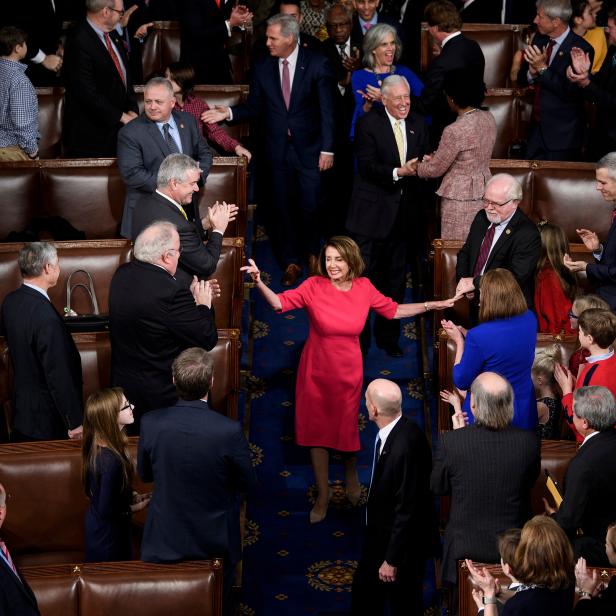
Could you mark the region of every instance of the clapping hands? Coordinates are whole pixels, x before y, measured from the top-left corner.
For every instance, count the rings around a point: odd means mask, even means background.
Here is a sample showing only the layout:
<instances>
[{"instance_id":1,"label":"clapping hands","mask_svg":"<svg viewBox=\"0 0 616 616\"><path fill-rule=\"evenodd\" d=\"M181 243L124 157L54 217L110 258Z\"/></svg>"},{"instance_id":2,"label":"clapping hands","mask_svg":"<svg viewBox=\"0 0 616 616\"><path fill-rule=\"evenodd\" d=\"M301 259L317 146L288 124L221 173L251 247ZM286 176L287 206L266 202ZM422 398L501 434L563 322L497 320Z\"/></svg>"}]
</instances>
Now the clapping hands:
<instances>
[{"instance_id":1,"label":"clapping hands","mask_svg":"<svg viewBox=\"0 0 616 616\"><path fill-rule=\"evenodd\" d=\"M199 280L195 275L190 286L190 290L197 305L203 305L211 308L213 298L220 297L221 293L219 284L216 279L206 280Z\"/></svg>"}]
</instances>

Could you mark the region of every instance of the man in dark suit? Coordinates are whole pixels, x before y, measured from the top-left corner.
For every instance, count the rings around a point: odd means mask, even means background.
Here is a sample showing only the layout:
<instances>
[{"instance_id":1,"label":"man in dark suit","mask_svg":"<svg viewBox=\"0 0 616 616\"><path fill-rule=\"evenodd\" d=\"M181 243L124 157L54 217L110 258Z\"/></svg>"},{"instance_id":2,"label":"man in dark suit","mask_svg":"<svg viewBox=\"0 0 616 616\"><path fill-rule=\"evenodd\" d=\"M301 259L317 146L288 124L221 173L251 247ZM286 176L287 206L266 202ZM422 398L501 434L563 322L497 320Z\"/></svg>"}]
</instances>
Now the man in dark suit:
<instances>
[{"instance_id":1,"label":"man in dark suit","mask_svg":"<svg viewBox=\"0 0 616 616\"><path fill-rule=\"evenodd\" d=\"M4 615L35 616L40 616L36 598L31 588L15 566L5 543L0 538L0 613ZM6 493L4 486L0 483L0 527L2 527L7 514Z\"/></svg>"},{"instance_id":2,"label":"man in dark suit","mask_svg":"<svg viewBox=\"0 0 616 616\"><path fill-rule=\"evenodd\" d=\"M282 284L289 287L296 282L301 272L300 259L308 256L311 269L316 268L319 248L319 233L316 215L321 184L320 173L331 168L334 161L334 122L333 97L334 79L326 58L298 45L299 27L295 19L288 15L276 15L268 20L267 45L271 56L255 66L248 99L245 103L232 107L217 107L204 113L202 119L207 122L217 122L228 119L240 121L257 118L265 119L266 147L271 185L273 211L270 216L269 230L274 242L274 248L285 267Z\"/></svg>"},{"instance_id":3,"label":"man in dark suit","mask_svg":"<svg viewBox=\"0 0 616 616\"><path fill-rule=\"evenodd\" d=\"M164 78L158 77L152 79L146 84L144 92L144 113L121 130L118 135L118 166L127 187L121 229L122 237L132 238L132 218L137 202L145 195L150 195L155 191L157 174L162 161L171 153L183 153L198 161L202 174L201 178L205 181L213 160L212 152L203 136L195 118L187 113L173 110L176 101L170 81ZM193 201L187 204L186 212L189 219L199 218L198 205Z\"/></svg>"},{"instance_id":4,"label":"man in dark suit","mask_svg":"<svg viewBox=\"0 0 616 616\"><path fill-rule=\"evenodd\" d=\"M180 28L180 62L192 65L195 70L197 84L232 84L231 65L226 46L234 27L244 27L252 21L252 14L247 7L230 0L177 0L176 4Z\"/></svg>"},{"instance_id":5,"label":"man in dark suit","mask_svg":"<svg viewBox=\"0 0 616 616\"><path fill-rule=\"evenodd\" d=\"M354 165L353 145L350 137L351 125L355 107L355 102L351 79L352 72L360 68L360 55L361 41L354 39L351 32L352 24L352 15L342 4L334 4L328 10L326 16L326 25L329 36L322 44L322 52L328 59L338 85L334 89L335 144L334 149L336 155L334 167L323 176L323 188L324 206L321 217L324 225L324 237L345 234L345 223L351 194Z\"/></svg>"},{"instance_id":6,"label":"man in dark suit","mask_svg":"<svg viewBox=\"0 0 616 616\"><path fill-rule=\"evenodd\" d=\"M223 612L231 615L230 593L234 569L241 556L240 520L237 496L253 487L256 482L248 446L240 424L208 408L208 394L215 376L213 359L201 348L188 348L173 361L172 375L179 400L175 405L148 413L143 419L138 452L138 472L144 482L154 482L154 491L148 510L141 549L141 560L160 563L221 557L224 563L224 591Z\"/></svg>"},{"instance_id":7,"label":"man in dark suit","mask_svg":"<svg viewBox=\"0 0 616 616\"><path fill-rule=\"evenodd\" d=\"M592 251L596 262L574 261L566 254L563 262L570 271L575 272L585 271L588 280L594 286L597 293L609 304L612 311L616 312L616 152L611 152L602 157L597 163L595 173L597 182L596 187L606 201L612 204L611 218L612 222L605 242L601 243L596 233L587 229L577 229L578 235L587 248Z\"/></svg>"},{"instance_id":8,"label":"man in dark suit","mask_svg":"<svg viewBox=\"0 0 616 616\"><path fill-rule=\"evenodd\" d=\"M171 378L171 364L181 351L196 344L210 351L217 343L217 334L212 309L212 283L194 278L189 289L175 278L180 252L180 238L174 224L165 221L151 224L136 238L133 251L135 260L120 266L113 276L110 286L109 299L111 346L111 380L113 385L123 387L127 397L135 406L135 428L138 429L139 421L144 412L176 403L177 397Z\"/></svg>"},{"instance_id":9,"label":"man in dark suit","mask_svg":"<svg viewBox=\"0 0 616 616\"><path fill-rule=\"evenodd\" d=\"M457 254L456 273L457 285L456 294L476 294L474 298L477 302L482 274L497 267L510 270L523 291L529 307L534 306L534 280L536 267L541 251L541 240L536 226L518 207L523 197L522 188L518 181L508 174L497 174L490 179L486 185L483 199L485 208L477 213L473 221L464 245Z\"/></svg>"},{"instance_id":10,"label":"man in dark suit","mask_svg":"<svg viewBox=\"0 0 616 616\"><path fill-rule=\"evenodd\" d=\"M498 24L502 23L502 18L503 0L459 0L460 8L460 16L464 23L475 23Z\"/></svg>"},{"instance_id":11,"label":"man in dark suit","mask_svg":"<svg viewBox=\"0 0 616 616\"><path fill-rule=\"evenodd\" d=\"M413 109L418 113L432 116L431 139L433 148L437 146L444 128L455 120L456 116L450 109L443 89L446 74L452 71L463 69L473 74L478 79L484 80L485 58L478 43L461 34L462 21L454 5L447 0L437 0L428 4L424 13L425 20L428 24L428 31L435 43L441 47L441 53L432 60L425 77L423 90L420 96L412 96Z\"/></svg>"},{"instance_id":12,"label":"man in dark suit","mask_svg":"<svg viewBox=\"0 0 616 616\"><path fill-rule=\"evenodd\" d=\"M580 48L573 48L571 52L572 60L572 66L567 68L567 78L581 88L585 99L596 103L597 115L591 141L591 150L594 157L598 158L616 150L616 10L613 8L608 14L606 31L608 35L609 47L605 58L598 72L594 74L589 73L592 65L588 56Z\"/></svg>"},{"instance_id":13,"label":"man in dark suit","mask_svg":"<svg viewBox=\"0 0 616 616\"><path fill-rule=\"evenodd\" d=\"M401 410L402 395L399 387L391 381L378 379L370 383L366 391L366 403L370 420L376 424L379 430L375 446L374 461L367 505L364 545L359 563L353 579L351 613L355 616L367 614L377 616L382 614L388 601L391 616L423 614L422 583L426 559L436 555L439 548L439 536L429 483L431 468L431 453L427 439L415 423L403 416Z\"/></svg>"},{"instance_id":14,"label":"man in dark suit","mask_svg":"<svg viewBox=\"0 0 616 616\"><path fill-rule=\"evenodd\" d=\"M353 39L359 42L360 46L367 31L379 23L384 23L393 26L398 30L400 25L397 20L391 18L386 13L378 12L380 0L353 0L353 6L355 9L355 13L353 17L352 34Z\"/></svg>"},{"instance_id":15,"label":"man in dark suit","mask_svg":"<svg viewBox=\"0 0 616 616\"><path fill-rule=\"evenodd\" d=\"M67 40L63 69L66 86L63 138L66 155L72 157L114 157L116 153L118 132L121 127L137 117L138 107L125 48L115 28L124 13L122 0L86 0L87 18L73 30Z\"/></svg>"},{"instance_id":16,"label":"man in dark suit","mask_svg":"<svg viewBox=\"0 0 616 616\"><path fill-rule=\"evenodd\" d=\"M569 0L537 0L537 14L534 21L538 29L532 43L525 51L525 58L518 74L518 83L522 86L535 85L533 110L526 154L527 159L566 161L579 160L584 133L584 118L583 92L567 79L567 70L571 63L571 49L576 46L588 54L592 65L594 51L591 45L571 30L568 25L572 12Z\"/></svg>"},{"instance_id":17,"label":"man in dark suit","mask_svg":"<svg viewBox=\"0 0 616 616\"><path fill-rule=\"evenodd\" d=\"M482 562L495 563L499 561L496 537L497 533L510 528L521 527L530 515L530 491L540 471L540 441L534 433L509 426L513 417L513 389L504 378L494 373L487 372L478 376L470 386L471 408L476 422L472 425L464 427L464 421L456 424L457 429L442 433L438 449L435 454L431 480L432 491L438 495L451 495L451 511L445 532L442 565L442 580L454 586L457 581L457 559L468 558Z\"/></svg>"},{"instance_id":18,"label":"man in dark suit","mask_svg":"<svg viewBox=\"0 0 616 616\"><path fill-rule=\"evenodd\" d=\"M184 206L191 203L193 194L198 190L198 182L201 176L201 170L197 162L183 154L170 154L162 163L158 171L156 191L139 199L132 218L132 236L133 240L147 227L156 221L166 220L176 225L180 238L181 252L175 278L187 287L192 283L193 277L206 278L213 274L217 266L222 244L222 239L230 217L231 205L217 203L211 208L207 219L192 221L188 220L184 211ZM209 236L204 227L204 223L212 227Z\"/></svg>"},{"instance_id":19,"label":"man in dark suit","mask_svg":"<svg viewBox=\"0 0 616 616\"><path fill-rule=\"evenodd\" d=\"M401 303L404 299L407 250L411 225L411 208L417 205L420 188L412 163L428 151L428 130L423 118L411 111L409 85L404 77L395 75L386 78L381 85L383 108L374 108L356 123L355 134L357 168L346 226L359 245L366 267L365 273L382 293ZM402 357L398 344L400 325L398 321L390 321L376 315L374 329L376 344L391 356ZM366 353L370 345L370 326L368 321L361 338L362 350Z\"/></svg>"},{"instance_id":20,"label":"man in dark suit","mask_svg":"<svg viewBox=\"0 0 616 616\"><path fill-rule=\"evenodd\" d=\"M49 440L71 438L80 438L82 429L82 376L80 355L62 319L51 303L47 294L48 290L56 285L60 272L60 267L56 247L43 241L24 245L19 254L18 262L24 285L6 296L2 306L2 322L14 371L13 412L11 439L16 441L25 440Z\"/></svg>"},{"instance_id":21,"label":"man in dark suit","mask_svg":"<svg viewBox=\"0 0 616 616\"><path fill-rule=\"evenodd\" d=\"M572 540L576 557L585 557L589 565L610 567L605 550L605 537L608 526L613 522L616 509L616 431L614 427L616 420L616 404L609 388L598 386L578 388L574 393L573 412L573 422L577 431L583 436L584 440L568 467L565 479L563 500L557 512L546 503L546 509L564 529Z\"/></svg>"}]
</instances>

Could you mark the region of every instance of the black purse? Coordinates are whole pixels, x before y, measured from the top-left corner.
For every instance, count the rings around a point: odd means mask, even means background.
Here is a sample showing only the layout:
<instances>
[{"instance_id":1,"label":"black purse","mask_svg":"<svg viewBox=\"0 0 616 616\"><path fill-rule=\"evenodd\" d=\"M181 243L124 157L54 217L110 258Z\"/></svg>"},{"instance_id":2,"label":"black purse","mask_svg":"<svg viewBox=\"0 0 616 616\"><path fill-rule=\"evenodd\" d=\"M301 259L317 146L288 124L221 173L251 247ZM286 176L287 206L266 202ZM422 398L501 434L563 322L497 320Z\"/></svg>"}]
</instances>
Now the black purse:
<instances>
[{"instance_id":1,"label":"black purse","mask_svg":"<svg viewBox=\"0 0 616 616\"><path fill-rule=\"evenodd\" d=\"M66 283L66 306L64 309L64 320L67 328L71 333L75 333L109 331L109 314L100 314L92 277L90 273L83 269L79 269L72 272L69 276ZM71 307L71 294L77 288L83 288L90 298L92 309L92 314L78 315ZM71 286L73 276L78 273L82 273L87 277L87 282L79 282Z\"/></svg>"}]
</instances>

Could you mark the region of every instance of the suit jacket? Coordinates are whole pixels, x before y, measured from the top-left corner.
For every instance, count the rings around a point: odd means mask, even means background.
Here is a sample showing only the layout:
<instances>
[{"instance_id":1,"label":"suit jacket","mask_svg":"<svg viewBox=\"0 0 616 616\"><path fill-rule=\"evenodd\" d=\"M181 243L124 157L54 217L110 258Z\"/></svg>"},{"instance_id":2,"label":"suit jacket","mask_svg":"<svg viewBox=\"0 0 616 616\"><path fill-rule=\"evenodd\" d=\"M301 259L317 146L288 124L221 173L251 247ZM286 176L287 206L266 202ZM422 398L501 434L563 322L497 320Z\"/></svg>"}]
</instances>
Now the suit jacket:
<instances>
[{"instance_id":1,"label":"suit jacket","mask_svg":"<svg viewBox=\"0 0 616 616\"><path fill-rule=\"evenodd\" d=\"M540 114L541 120L536 126L536 130L540 130L546 146L551 150L575 149L581 147L583 139L585 114L582 89L567 79L566 72L571 63L570 50L576 46L589 54L591 65L594 57L594 50L590 44L571 30L552 59L548 69L533 82L540 85ZM524 60L518 74L518 83L522 87L528 84L528 63ZM549 44L549 37L538 33L533 40L533 45L543 49Z\"/></svg>"},{"instance_id":2,"label":"suit jacket","mask_svg":"<svg viewBox=\"0 0 616 616\"><path fill-rule=\"evenodd\" d=\"M589 280L595 287L598 294L609 304L612 311L616 311L616 225L614 222L610 228L606 242L603 245L603 251L600 259L593 263L589 263L586 268L586 273Z\"/></svg>"},{"instance_id":3,"label":"suit jacket","mask_svg":"<svg viewBox=\"0 0 616 616\"><path fill-rule=\"evenodd\" d=\"M66 84L63 136L64 145L68 155L79 157L115 157L117 147L117 133L122 126L120 119L123 113L131 111L138 113L138 107L125 48L116 31L111 31L110 36L125 67L127 82L125 86L107 49L96 33L87 21L83 21L72 31L67 40L62 70Z\"/></svg>"},{"instance_id":4,"label":"suit jacket","mask_svg":"<svg viewBox=\"0 0 616 616\"><path fill-rule=\"evenodd\" d=\"M529 307L532 309L534 300L534 280L537 264L541 250L540 235L537 228L518 207L514 213L507 227L491 250L484 271L500 268L504 268L511 271L523 291ZM465 277L472 277L475 264L477 260L483 239L490 224L484 210L480 210L475 217L464 245L457 255L456 272L456 280ZM475 290L479 290L480 286L481 276L475 276L474 281Z\"/></svg>"},{"instance_id":5,"label":"suit jacket","mask_svg":"<svg viewBox=\"0 0 616 616\"><path fill-rule=\"evenodd\" d=\"M196 74L196 83L213 84L231 84L231 65L227 49L229 34L225 21L229 19L234 3L230 0L220 0L220 7L215 0L177 0L176 4L180 28L180 61L192 65Z\"/></svg>"},{"instance_id":6,"label":"suit jacket","mask_svg":"<svg viewBox=\"0 0 616 616\"><path fill-rule=\"evenodd\" d=\"M122 237L132 238L132 218L136 204L142 196L152 194L157 186L157 176L161 163L171 152L156 123L149 119L143 114L122 128L118 135L118 166L127 187L121 229ZM213 161L212 152L202 134L195 118L188 113L173 110L172 115L176 123L180 137L183 153L197 161L203 173L202 177L204 182Z\"/></svg>"},{"instance_id":7,"label":"suit jacket","mask_svg":"<svg viewBox=\"0 0 616 616\"><path fill-rule=\"evenodd\" d=\"M143 419L138 452L138 473L143 481L155 483L152 500L149 505L141 549L141 559L150 562L169 562L220 557L233 564L240 560L241 552L239 517L237 494L249 490L255 483L255 475L252 467L249 449L240 424L209 409L207 403L201 400L189 401L180 400L172 408L162 408L147 414Z\"/></svg>"},{"instance_id":8,"label":"suit jacket","mask_svg":"<svg viewBox=\"0 0 616 616\"><path fill-rule=\"evenodd\" d=\"M419 180L414 177L405 177L393 182L393 169L401 166L399 153L390 121L384 108L374 108L357 122L355 130L355 143L358 173L355 177L350 207L346 223L348 230L352 233L382 239L391 232L400 206L407 207L413 198L413 191L419 189ZM406 160L423 156L428 150L428 131L424 119L411 111L406 119L405 124L407 144Z\"/></svg>"},{"instance_id":9,"label":"suit jacket","mask_svg":"<svg viewBox=\"0 0 616 616\"><path fill-rule=\"evenodd\" d=\"M616 509L616 430L610 429L594 436L580 447L568 467L564 484L564 498L559 509L554 518L573 539L576 535L576 530L581 527L585 538L593 538L603 547L607 526L613 522Z\"/></svg>"},{"instance_id":10,"label":"suit jacket","mask_svg":"<svg viewBox=\"0 0 616 616\"><path fill-rule=\"evenodd\" d=\"M197 346L210 350L217 344L217 332L215 326L213 311L205 306L197 306L189 289L159 266L138 261L134 261L120 266L112 278L109 297L111 346L112 346L111 371L112 385L124 387L128 399L135 404L137 415L149 410L176 403L177 397L171 374L171 363L186 348Z\"/></svg>"},{"instance_id":11,"label":"suit jacket","mask_svg":"<svg viewBox=\"0 0 616 616\"><path fill-rule=\"evenodd\" d=\"M361 47L365 33L359 21L358 15L354 13L353 17L352 30L351 35L352 39L358 41ZM380 24L382 23L393 26L398 32L400 29L399 19L397 20L381 12L377 14L377 23Z\"/></svg>"},{"instance_id":12,"label":"suit jacket","mask_svg":"<svg viewBox=\"0 0 616 616\"><path fill-rule=\"evenodd\" d=\"M521 527L530 515L530 491L540 471L540 441L535 433L510 427L497 432L475 424L464 428L443 433L435 455L431 479L431 489L438 495L451 495L451 508L449 520L445 531L443 561L443 580L456 583L457 560L465 557L482 562L498 562L499 556L495 534L508 528Z\"/></svg>"},{"instance_id":13,"label":"suit jacket","mask_svg":"<svg viewBox=\"0 0 616 616\"><path fill-rule=\"evenodd\" d=\"M500 24L501 20L502 0L474 0L474 2L465 8L461 5L460 10L460 16L465 23L477 23Z\"/></svg>"},{"instance_id":14,"label":"suit jacket","mask_svg":"<svg viewBox=\"0 0 616 616\"><path fill-rule=\"evenodd\" d=\"M414 422L403 415L392 430L384 444L372 478L367 506L366 549L374 561L381 563L385 560L391 565L402 566L421 561L438 553L440 542L429 481L432 462L430 448L425 436Z\"/></svg>"},{"instance_id":15,"label":"suit jacket","mask_svg":"<svg viewBox=\"0 0 616 616\"><path fill-rule=\"evenodd\" d=\"M432 138L434 145L436 145L445 126L454 121L456 117L447 104L443 89L446 74L455 70L462 69L470 71L483 79L485 64L485 60L482 50L477 42L468 38L463 34L459 34L445 44L437 57L432 60L425 77L423 90L420 96L411 96L411 107L414 111L423 115L432 115Z\"/></svg>"},{"instance_id":16,"label":"suit jacket","mask_svg":"<svg viewBox=\"0 0 616 616\"><path fill-rule=\"evenodd\" d=\"M334 152L334 118L333 97L334 79L328 61L322 54L300 47L297 64L291 90L289 110L285 106L282 92L278 58L271 57L264 59L255 66L248 99L245 103L232 107L233 119L239 121L260 117L265 118L265 128L267 153L273 165L277 166L285 159L290 133L298 156L303 165L309 168L317 168L320 152Z\"/></svg>"},{"instance_id":17,"label":"suit jacket","mask_svg":"<svg viewBox=\"0 0 616 616\"><path fill-rule=\"evenodd\" d=\"M26 31L28 35L26 60L30 60L41 50L46 54L55 54L59 48L62 31L62 16L60 11L61 1L55 2L55 11L51 0L30 0L26 2L7 3L3 9L0 21L2 25L10 25L18 27Z\"/></svg>"},{"instance_id":18,"label":"suit jacket","mask_svg":"<svg viewBox=\"0 0 616 616\"><path fill-rule=\"evenodd\" d=\"M24 285L6 296L2 308L2 321L14 370L13 414L12 427L23 434L38 440L66 439L68 429L73 429L82 424L82 376L80 355L62 319L49 300L36 290Z\"/></svg>"},{"instance_id":19,"label":"suit jacket","mask_svg":"<svg viewBox=\"0 0 616 616\"><path fill-rule=\"evenodd\" d=\"M40 616L36 598L32 590L21 574L18 568L19 579L14 573L1 556L0 559L0 614L6 615L33 616Z\"/></svg>"},{"instance_id":20,"label":"suit jacket","mask_svg":"<svg viewBox=\"0 0 616 616\"><path fill-rule=\"evenodd\" d=\"M156 221L166 220L175 224L180 235L181 251L178 268L175 277L179 283L189 287L195 274L201 279L211 276L216 269L222 245L222 234L217 232L210 235L209 241L204 245L207 236L199 220L193 221L187 220L176 207L168 199L155 192L149 195L143 195L137 203L132 219L132 239L134 240L144 228Z\"/></svg>"}]
</instances>

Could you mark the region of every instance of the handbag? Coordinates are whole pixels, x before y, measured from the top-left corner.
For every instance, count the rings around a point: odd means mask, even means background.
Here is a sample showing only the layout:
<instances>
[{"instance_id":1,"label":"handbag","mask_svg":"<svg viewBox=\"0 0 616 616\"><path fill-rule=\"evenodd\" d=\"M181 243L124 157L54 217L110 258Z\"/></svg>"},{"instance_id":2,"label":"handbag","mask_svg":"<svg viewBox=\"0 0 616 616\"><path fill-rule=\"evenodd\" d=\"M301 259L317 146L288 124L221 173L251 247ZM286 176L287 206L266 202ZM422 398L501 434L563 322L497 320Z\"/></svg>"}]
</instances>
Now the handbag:
<instances>
[{"instance_id":1,"label":"handbag","mask_svg":"<svg viewBox=\"0 0 616 616\"><path fill-rule=\"evenodd\" d=\"M66 305L64 309L64 321L69 332L96 332L109 330L109 314L100 314L92 277L88 271L79 269L72 272L69 276L66 283ZM92 309L92 314L78 315L71 307L71 296L73 291L78 288L84 289L90 298ZM82 273L87 277L87 282L80 282L76 283L71 286L73 276L78 273Z\"/></svg>"}]
</instances>

